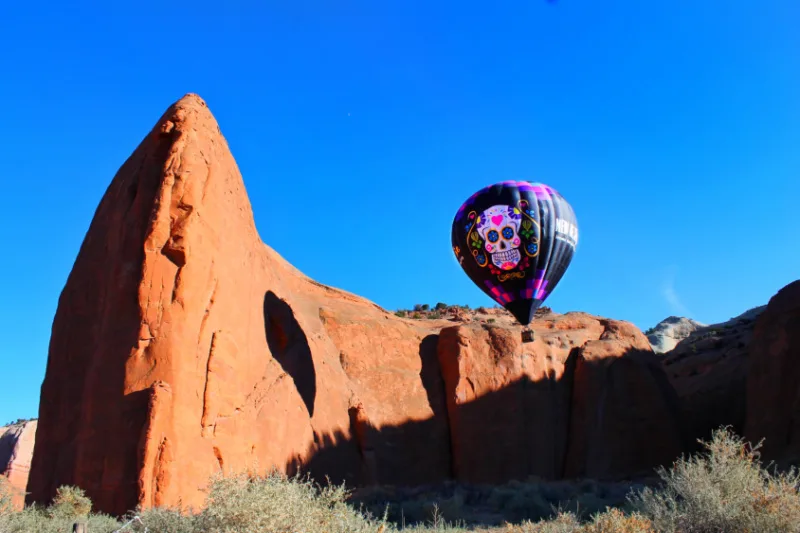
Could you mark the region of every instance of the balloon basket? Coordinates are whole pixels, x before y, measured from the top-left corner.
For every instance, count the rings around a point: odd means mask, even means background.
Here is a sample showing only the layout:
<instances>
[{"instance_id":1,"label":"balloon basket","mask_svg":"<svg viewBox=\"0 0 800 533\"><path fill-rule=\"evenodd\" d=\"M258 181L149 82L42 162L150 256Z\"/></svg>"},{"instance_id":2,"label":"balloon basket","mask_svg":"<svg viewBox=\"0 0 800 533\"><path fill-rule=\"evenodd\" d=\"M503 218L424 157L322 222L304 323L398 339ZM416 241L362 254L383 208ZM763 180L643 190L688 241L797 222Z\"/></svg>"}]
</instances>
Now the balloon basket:
<instances>
[{"instance_id":1,"label":"balloon basket","mask_svg":"<svg viewBox=\"0 0 800 533\"><path fill-rule=\"evenodd\" d=\"M522 334L521 335L523 344L524 343L529 343L534 341L534 332L530 329L526 328L522 330Z\"/></svg>"}]
</instances>

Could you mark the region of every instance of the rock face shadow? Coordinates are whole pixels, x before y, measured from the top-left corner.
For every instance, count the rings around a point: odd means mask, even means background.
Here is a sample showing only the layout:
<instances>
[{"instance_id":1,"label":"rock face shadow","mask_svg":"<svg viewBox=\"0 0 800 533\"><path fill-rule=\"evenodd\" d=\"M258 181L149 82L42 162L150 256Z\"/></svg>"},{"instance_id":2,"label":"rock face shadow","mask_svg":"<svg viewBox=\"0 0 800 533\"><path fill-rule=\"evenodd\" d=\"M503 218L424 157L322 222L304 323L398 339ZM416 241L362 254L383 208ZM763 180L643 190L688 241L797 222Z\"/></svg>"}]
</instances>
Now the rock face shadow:
<instances>
[{"instance_id":1,"label":"rock face shadow","mask_svg":"<svg viewBox=\"0 0 800 533\"><path fill-rule=\"evenodd\" d=\"M307 409L309 416L313 416L316 393L316 375L311 352L306 335L298 322L290 305L270 290L264 296L264 318L266 339L272 355L288 375L292 377L298 392Z\"/></svg>"},{"instance_id":2,"label":"rock face shadow","mask_svg":"<svg viewBox=\"0 0 800 533\"><path fill-rule=\"evenodd\" d=\"M305 461L291 463L292 473L308 474L321 485L344 483L362 494L379 493L384 495L419 490L427 498L441 489L447 492L456 487L496 487L513 482L518 488L534 477L539 485L553 482L553 487L586 478L613 484L654 478L656 467L670 465L682 452L676 398L652 353L629 348L620 358L585 358L577 347L571 351L561 376L549 372L534 380L526 375L464 403L444 402L458 393L447 376L436 378L440 368L431 354L435 336L424 339L419 349L422 362L420 378L434 413L430 418L377 427L366 420L349 435L339 432L309 446ZM496 525L494 520L487 521L480 510L491 502L471 502L475 514L468 520L471 525ZM535 515L520 517L503 508L493 510L496 519L535 519ZM436 466L427 459L432 456L438 458ZM403 502L393 511L402 513ZM467 518L455 515L447 520Z\"/></svg>"},{"instance_id":3,"label":"rock face shadow","mask_svg":"<svg viewBox=\"0 0 800 533\"><path fill-rule=\"evenodd\" d=\"M419 351L419 355L421 363L420 378L427 395L428 401L435 418L444 420L447 424L447 411L445 386L437 353L437 348L439 336L432 334L425 337L420 344Z\"/></svg>"},{"instance_id":4,"label":"rock face shadow","mask_svg":"<svg viewBox=\"0 0 800 533\"><path fill-rule=\"evenodd\" d=\"M10 464L13 458L14 450L18 436L17 432L10 429L4 433L0 433L0 472L4 471Z\"/></svg>"}]
</instances>

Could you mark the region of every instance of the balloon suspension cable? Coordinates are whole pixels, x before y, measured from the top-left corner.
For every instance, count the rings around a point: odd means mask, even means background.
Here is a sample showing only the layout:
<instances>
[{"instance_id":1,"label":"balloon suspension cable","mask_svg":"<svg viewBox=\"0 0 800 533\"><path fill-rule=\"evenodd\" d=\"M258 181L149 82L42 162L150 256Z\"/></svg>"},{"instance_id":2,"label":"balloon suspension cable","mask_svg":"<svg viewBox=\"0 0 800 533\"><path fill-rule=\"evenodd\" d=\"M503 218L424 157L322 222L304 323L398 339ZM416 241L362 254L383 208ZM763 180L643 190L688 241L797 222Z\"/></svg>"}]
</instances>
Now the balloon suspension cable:
<instances>
[{"instance_id":1,"label":"balloon suspension cable","mask_svg":"<svg viewBox=\"0 0 800 533\"><path fill-rule=\"evenodd\" d=\"M529 343L534 341L534 334L533 330L527 327L524 327L521 333L522 341L524 343Z\"/></svg>"}]
</instances>

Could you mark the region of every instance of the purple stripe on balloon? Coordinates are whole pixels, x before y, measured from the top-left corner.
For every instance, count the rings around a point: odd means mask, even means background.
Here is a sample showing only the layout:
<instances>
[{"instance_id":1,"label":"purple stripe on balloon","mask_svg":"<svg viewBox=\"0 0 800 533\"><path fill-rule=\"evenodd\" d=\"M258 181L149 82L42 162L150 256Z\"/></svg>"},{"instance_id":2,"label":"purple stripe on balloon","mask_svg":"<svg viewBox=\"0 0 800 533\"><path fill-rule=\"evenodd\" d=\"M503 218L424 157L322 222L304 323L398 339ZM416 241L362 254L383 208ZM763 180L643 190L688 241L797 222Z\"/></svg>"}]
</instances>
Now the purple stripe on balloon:
<instances>
[{"instance_id":1,"label":"purple stripe on balloon","mask_svg":"<svg viewBox=\"0 0 800 533\"><path fill-rule=\"evenodd\" d=\"M550 197L550 192L546 186L536 185L533 187L533 191L538 199L546 199Z\"/></svg>"},{"instance_id":2,"label":"purple stripe on balloon","mask_svg":"<svg viewBox=\"0 0 800 533\"><path fill-rule=\"evenodd\" d=\"M468 209L475 199L492 188L499 185L505 187L515 187L521 192L533 192L538 200L547 200L553 195L558 195L557 191L550 186L537 182L533 183L525 181L506 180L501 182L486 186L476 192L465 201L458 210L456 216L460 216Z\"/></svg>"},{"instance_id":3,"label":"purple stripe on balloon","mask_svg":"<svg viewBox=\"0 0 800 533\"><path fill-rule=\"evenodd\" d=\"M543 299L544 295L547 293L546 288L548 282L545 279L541 285L541 287L537 289L536 298L539 299Z\"/></svg>"},{"instance_id":4,"label":"purple stripe on balloon","mask_svg":"<svg viewBox=\"0 0 800 533\"><path fill-rule=\"evenodd\" d=\"M555 189L550 186L543 183L537 182L531 184L534 185L532 186L541 188L550 193L556 192Z\"/></svg>"}]
</instances>

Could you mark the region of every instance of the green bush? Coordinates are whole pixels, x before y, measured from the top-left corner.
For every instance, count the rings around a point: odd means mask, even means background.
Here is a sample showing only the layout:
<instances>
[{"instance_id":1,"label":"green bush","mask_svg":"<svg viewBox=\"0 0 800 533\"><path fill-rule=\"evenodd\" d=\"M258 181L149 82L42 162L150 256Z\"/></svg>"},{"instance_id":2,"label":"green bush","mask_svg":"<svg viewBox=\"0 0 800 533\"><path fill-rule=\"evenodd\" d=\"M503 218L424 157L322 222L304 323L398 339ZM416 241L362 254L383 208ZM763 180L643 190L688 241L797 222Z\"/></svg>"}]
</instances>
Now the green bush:
<instances>
[{"instance_id":1,"label":"green bush","mask_svg":"<svg viewBox=\"0 0 800 533\"><path fill-rule=\"evenodd\" d=\"M77 487L69 486L63 486L58 488L49 511L52 516L62 516L68 518L86 518L90 512L92 507L92 503L83 490Z\"/></svg>"},{"instance_id":2,"label":"green bush","mask_svg":"<svg viewBox=\"0 0 800 533\"><path fill-rule=\"evenodd\" d=\"M121 525L115 519L104 514L91 514L91 502L81 489L75 487L63 486L57 489L57 493L52 504L46 508L39 506L30 506L19 512L0 512L0 532L5 533L59 533L72 531L72 527L75 522L86 522L89 533L110 533L118 529Z\"/></svg>"}]
</instances>

